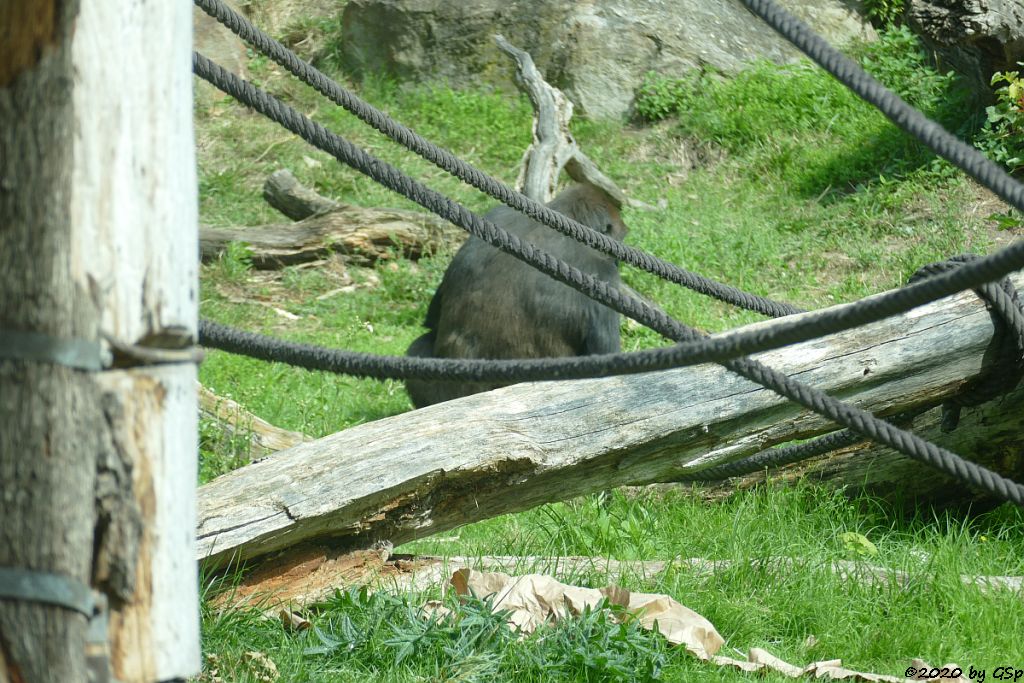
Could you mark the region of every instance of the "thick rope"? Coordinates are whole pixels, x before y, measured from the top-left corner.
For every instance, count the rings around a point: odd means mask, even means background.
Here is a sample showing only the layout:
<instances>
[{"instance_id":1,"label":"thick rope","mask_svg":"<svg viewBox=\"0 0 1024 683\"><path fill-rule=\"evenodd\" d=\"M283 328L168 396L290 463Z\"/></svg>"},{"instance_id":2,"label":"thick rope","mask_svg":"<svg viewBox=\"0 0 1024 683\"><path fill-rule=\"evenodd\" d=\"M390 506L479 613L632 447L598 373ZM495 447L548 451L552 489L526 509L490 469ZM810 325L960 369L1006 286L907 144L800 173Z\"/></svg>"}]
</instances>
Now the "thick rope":
<instances>
[{"instance_id":1,"label":"thick rope","mask_svg":"<svg viewBox=\"0 0 1024 683\"><path fill-rule=\"evenodd\" d=\"M741 476L798 462L864 441L865 437L849 429L844 429L826 435L805 443L766 449L744 459L715 466L687 476L673 480L679 483L694 483L718 481L729 478Z\"/></svg>"},{"instance_id":2,"label":"thick rope","mask_svg":"<svg viewBox=\"0 0 1024 683\"><path fill-rule=\"evenodd\" d=\"M985 374L975 380L955 397L943 403L941 429L945 432L953 431L958 423L961 407L978 405L1014 389L1020 381L1024 367L1024 317L1015 286L1008 278L997 284L987 282L974 290L998 316L1004 330L1005 343L994 340L994 344L1001 346L1000 357ZM805 443L764 450L750 457L710 468L677 480L683 482L714 481L778 467L811 458L862 441L864 437L848 429L835 432ZM910 284L957 268L979 258L973 255L963 255L922 267L909 280ZM901 413L890 421L898 424L906 422L925 411L927 407L913 411ZM997 328L996 337L1001 336Z\"/></svg>"},{"instance_id":3,"label":"thick rope","mask_svg":"<svg viewBox=\"0 0 1024 683\"><path fill-rule=\"evenodd\" d=\"M998 357L987 372L974 380L955 397L943 403L942 431L947 432L953 431L959 423L961 408L979 405L1011 391L1017 386L1024 372L1024 319L1017 291L1011 281L1007 278L998 283L986 283L974 289L975 293L985 301L1001 323L996 332L997 340L993 342ZM977 260L977 255L960 255L945 261L921 267L909 280L913 282L955 269L966 263Z\"/></svg>"},{"instance_id":4,"label":"thick rope","mask_svg":"<svg viewBox=\"0 0 1024 683\"><path fill-rule=\"evenodd\" d=\"M195 73L355 169L459 226L488 243L530 264L561 282L675 340L691 340L701 337L700 333L667 316L663 311L631 297L520 240L447 198L404 175L397 169L371 156L265 93L224 70L201 55L194 53L193 64ZM1024 506L1024 486L968 461L951 452L875 418L869 412L847 405L746 357L723 362L726 368L847 427L1001 498Z\"/></svg>"},{"instance_id":5,"label":"thick rope","mask_svg":"<svg viewBox=\"0 0 1024 683\"><path fill-rule=\"evenodd\" d=\"M314 146L333 155L336 159L443 218L462 228L491 245L522 260L555 279L577 289L592 298L654 329L676 330L675 339L695 339L698 333L673 320L658 308L638 299L625 295L615 286L582 272L577 268L557 259L473 213L460 204L412 179L395 167L369 154L261 90L224 69L198 53L193 53L193 69L195 73L220 89L301 137Z\"/></svg>"},{"instance_id":6,"label":"thick rope","mask_svg":"<svg viewBox=\"0 0 1024 683\"><path fill-rule=\"evenodd\" d=\"M943 275L846 306L807 314L793 321L781 320L769 327L737 332L703 340L691 329L690 341L669 348L614 355L528 361L526 374L511 376L507 367L485 378L496 381L512 379L519 381L543 379L538 373L559 370L558 379L652 371L683 365L723 361L835 333L898 314L934 300L999 278L1024 267L1024 239L991 255ZM196 74L349 165L492 244L624 314L661 332L669 318L662 312L564 264L531 247L528 254L520 240L473 214L462 206L414 182L392 166L369 155L260 90L198 54L193 57ZM325 353L318 362L333 364L339 370L350 363L353 374L365 374L367 366L358 353L347 356L336 353L330 361ZM439 376L426 369L442 361L421 358L420 363L403 367L422 367L425 373L414 377L428 380ZM502 363L508 366L518 361L475 361L482 368L485 364ZM249 334L245 345L255 349L258 337ZM484 380L485 374L452 378ZM668 338L683 338L663 332ZM413 195L410 185L420 193ZM260 353L271 353L266 347ZM395 377L394 373L379 376Z\"/></svg>"},{"instance_id":7,"label":"thick rope","mask_svg":"<svg viewBox=\"0 0 1024 683\"><path fill-rule=\"evenodd\" d=\"M259 29L220 0L194 0L196 5L264 54L325 96L380 132L449 173L507 205L556 230L626 263L721 301L772 317L780 317L801 312L800 308L753 294L699 275L608 237L531 199L424 138L359 98Z\"/></svg>"}]
</instances>

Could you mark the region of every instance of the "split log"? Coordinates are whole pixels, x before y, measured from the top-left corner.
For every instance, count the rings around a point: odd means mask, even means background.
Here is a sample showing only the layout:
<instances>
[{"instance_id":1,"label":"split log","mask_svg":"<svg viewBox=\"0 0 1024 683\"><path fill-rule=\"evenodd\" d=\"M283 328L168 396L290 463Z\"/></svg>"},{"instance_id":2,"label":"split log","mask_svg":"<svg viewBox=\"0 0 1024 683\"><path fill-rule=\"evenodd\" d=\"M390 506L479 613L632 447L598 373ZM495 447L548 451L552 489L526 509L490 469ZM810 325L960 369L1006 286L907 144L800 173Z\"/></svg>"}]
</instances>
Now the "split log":
<instances>
[{"instance_id":1,"label":"split log","mask_svg":"<svg viewBox=\"0 0 1024 683\"><path fill-rule=\"evenodd\" d=\"M554 197L562 168L575 181L593 185L601 189L620 207L626 205L639 208L652 209L648 205L631 198L598 168L580 149L570 131L569 126L573 111L573 104L561 91L547 83L536 67L530 54L512 45L500 34L493 37L500 49L510 56L516 64L515 83L528 96L535 111L532 142L523 155L516 184L523 194L541 203L546 203Z\"/></svg>"},{"instance_id":2,"label":"split log","mask_svg":"<svg viewBox=\"0 0 1024 683\"><path fill-rule=\"evenodd\" d=\"M284 451L223 476L200 488L199 559L209 566L260 556L299 544L328 544L339 549L361 547L383 538L397 545L474 521L614 487L668 481L796 439L807 438L836 429L832 423L718 366L703 365L660 372L571 382L525 383L433 406L366 424ZM758 355L759 361L879 415L889 415L940 403L989 366L987 351L996 325L978 296L968 291L861 328ZM1003 459L998 447L1020 441L1024 415L1004 404L1007 422L1017 426L985 435L988 447L979 449L980 435L964 440L962 455L1019 477L1021 457ZM923 497L958 490L946 481L929 491L920 478L900 480L904 487Z\"/></svg>"},{"instance_id":3,"label":"split log","mask_svg":"<svg viewBox=\"0 0 1024 683\"><path fill-rule=\"evenodd\" d=\"M232 436L245 435L250 445L250 455L253 459L288 448L313 439L301 433L285 430L275 426L244 409L241 405L230 399L219 396L209 389L198 384L200 415L213 420Z\"/></svg>"},{"instance_id":4,"label":"split log","mask_svg":"<svg viewBox=\"0 0 1024 683\"><path fill-rule=\"evenodd\" d=\"M412 260L458 244L466 238L464 232L440 218L429 214L399 209L367 208L341 204L329 212L310 216L299 222L258 226L220 228L200 227L200 251L204 263L220 256L230 242L244 242L249 246L254 268L271 269L324 259L334 254L342 254L347 261L359 265L368 265L379 260L387 260L399 255Z\"/></svg>"}]
</instances>

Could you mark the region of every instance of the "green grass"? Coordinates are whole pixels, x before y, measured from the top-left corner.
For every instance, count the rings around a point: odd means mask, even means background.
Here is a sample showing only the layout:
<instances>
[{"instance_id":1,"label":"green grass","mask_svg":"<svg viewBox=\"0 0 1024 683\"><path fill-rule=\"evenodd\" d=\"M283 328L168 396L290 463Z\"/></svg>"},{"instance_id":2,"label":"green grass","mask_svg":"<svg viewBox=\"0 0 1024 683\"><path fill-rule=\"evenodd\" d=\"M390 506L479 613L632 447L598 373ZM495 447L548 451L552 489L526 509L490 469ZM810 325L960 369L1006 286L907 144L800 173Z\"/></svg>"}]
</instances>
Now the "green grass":
<instances>
[{"instance_id":1,"label":"green grass","mask_svg":"<svg viewBox=\"0 0 1024 683\"><path fill-rule=\"evenodd\" d=\"M951 661L991 671L1018 653L1024 622L1019 596L1006 591L987 594L961 584L960 575L1023 573L1024 514L1006 507L966 520L950 515L906 518L867 499L848 500L837 493L802 486L786 489L767 487L737 495L711 506L684 491L628 497L616 492L608 505L593 497L553 505L464 527L451 535L409 544L404 552L523 556L520 572L553 572L553 558L570 554L631 559L708 558L730 563L709 576L680 565L651 580L627 575L619 581L634 590L666 593L710 619L726 640L723 655L759 646L797 665L840 656L847 667L899 676L915 655L937 666ZM205 610L204 644L233 675L225 680L247 680L243 651L265 651L293 681L418 680L651 680L655 670L661 680L733 680L752 678L701 662L677 648L667 648L657 635L619 626L591 615L520 641L511 638L476 600L460 607L447 597L446 604L457 611L460 621L432 623L418 608L436 594L368 595L357 592L340 593L307 614L319 630L293 634L255 612ZM908 581L857 582L828 570L835 560L859 562L906 573ZM840 535L850 531L865 535L878 549L877 556L865 559L849 550ZM562 578L577 585L602 586L608 580L598 572L586 572ZM758 559L795 558L793 565L755 564Z\"/></svg>"},{"instance_id":2,"label":"green grass","mask_svg":"<svg viewBox=\"0 0 1024 683\"><path fill-rule=\"evenodd\" d=\"M1007 506L976 516L927 513L912 518L867 497L845 498L831 491L768 485L711 504L685 491L613 497L607 506L592 496L480 522L403 547L402 552L523 556L523 571L551 571L549 557L587 555L632 560L703 558L732 563L710 577L678 567L653 580L627 576L620 581L631 589L665 592L709 618L726 639L725 655L761 646L797 664L839 656L852 668L900 676L912 657L992 669L1019 654L1024 631L1020 597L961 585L961 574L1024 574L1024 514ZM685 106L676 116L653 126L576 121L573 131L585 153L632 195L664 209L626 212L630 244L737 287L814 309L901 285L918 266L964 251L985 252L1005 236L987 216L998 210L977 189L827 77L805 64L782 68L761 64L732 80L708 78L672 89ZM429 595L385 595L340 594L310 614L320 632L290 633L254 612L203 607L204 648L225 681L259 681L260 667L245 652L266 652L287 681L552 680L543 664L562 680L731 680L752 678L699 662L652 635L621 627L598 614L524 640L512 639L478 601L462 606L458 623L425 621L416 610ZM201 315L247 329L338 348L400 355L415 336L450 253L411 262L398 258L371 270L336 262L270 274L250 270L244 248L235 248L219 262L201 269ZM259 196L269 173L284 166L325 195L360 206L412 206L228 100L215 100L198 111L201 210L204 223L242 225L281 221ZM278 426L320 436L411 408L402 385L312 372L211 351L200 370L201 382ZM401 88L384 81L359 84L360 95L421 133L508 182L530 137L531 111L526 101L483 91L454 92L443 87ZM856 58L911 101L969 135L978 122L950 77L930 69L910 34L893 29L879 44L861 49ZM252 60L254 79L340 134L477 211L494 203L379 136L351 116L283 78L265 60ZM624 267L624 280L686 323L713 332L759 319ZM842 539L848 531L864 536L878 549L869 564L908 573L910 582L870 584L844 579L826 569L833 559L863 561ZM201 481L243 464L246 445L203 423ZM665 344L657 335L627 321L623 328L626 351ZM692 171L682 159L698 148L713 161ZM592 572L563 578L585 585L601 586L607 578ZM797 564L784 568L754 564L753 560L793 557Z\"/></svg>"}]
</instances>

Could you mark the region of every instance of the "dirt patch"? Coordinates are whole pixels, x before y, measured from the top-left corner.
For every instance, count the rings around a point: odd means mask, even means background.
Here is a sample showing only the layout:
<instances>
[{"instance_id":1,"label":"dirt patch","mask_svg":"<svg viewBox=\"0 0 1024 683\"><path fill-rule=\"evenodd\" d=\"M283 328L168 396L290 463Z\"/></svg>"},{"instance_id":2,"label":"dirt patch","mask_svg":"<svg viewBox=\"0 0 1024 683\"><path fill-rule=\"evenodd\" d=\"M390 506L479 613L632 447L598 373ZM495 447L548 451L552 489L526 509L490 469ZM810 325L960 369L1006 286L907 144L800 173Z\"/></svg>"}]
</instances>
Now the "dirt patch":
<instances>
[{"instance_id":1,"label":"dirt patch","mask_svg":"<svg viewBox=\"0 0 1024 683\"><path fill-rule=\"evenodd\" d=\"M1020 223L1020 217L1017 213L1018 222L1016 226L1011 226L1008 221L1000 219L1011 216L1013 209L1006 203L989 190L971 181L971 188L968 201L964 206L962 212L964 219L982 225L988 238L992 240L995 249L1004 247L1024 235L1024 228Z\"/></svg>"},{"instance_id":2,"label":"dirt patch","mask_svg":"<svg viewBox=\"0 0 1024 683\"><path fill-rule=\"evenodd\" d=\"M340 23L341 14L348 3L344 0L249 0L241 3L246 14L258 27L280 41L305 59L315 61L323 54L329 42L329 37L324 28L335 20Z\"/></svg>"},{"instance_id":3,"label":"dirt patch","mask_svg":"<svg viewBox=\"0 0 1024 683\"><path fill-rule=\"evenodd\" d=\"M339 256L328 259L274 271L253 270L243 278L235 280L204 279L204 286L212 286L218 295L231 304L263 307L275 313L276 324L270 326L269 330L280 330L293 329L295 321L312 316L294 313L311 300L326 300L336 297L343 297L357 291L377 288L380 284L380 277L373 269L349 266ZM294 282L295 272L315 268L322 279L313 291L296 287Z\"/></svg>"},{"instance_id":4,"label":"dirt patch","mask_svg":"<svg viewBox=\"0 0 1024 683\"><path fill-rule=\"evenodd\" d=\"M678 186L685 182L692 171L713 166L725 157L725 151L712 143L690 136L679 136L674 134L675 122L665 121L648 128L634 130L630 132L632 149L629 156L630 160L638 162L652 162L670 167L664 178L670 186Z\"/></svg>"}]
</instances>

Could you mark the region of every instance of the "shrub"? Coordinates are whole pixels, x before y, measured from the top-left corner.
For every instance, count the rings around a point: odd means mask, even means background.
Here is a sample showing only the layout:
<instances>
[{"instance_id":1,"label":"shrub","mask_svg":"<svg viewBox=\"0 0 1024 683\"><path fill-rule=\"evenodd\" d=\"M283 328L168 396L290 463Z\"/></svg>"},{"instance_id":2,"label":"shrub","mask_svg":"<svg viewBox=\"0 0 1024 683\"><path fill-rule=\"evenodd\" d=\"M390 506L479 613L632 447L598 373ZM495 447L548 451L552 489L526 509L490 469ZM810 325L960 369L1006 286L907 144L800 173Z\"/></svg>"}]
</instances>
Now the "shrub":
<instances>
[{"instance_id":1,"label":"shrub","mask_svg":"<svg viewBox=\"0 0 1024 683\"><path fill-rule=\"evenodd\" d=\"M661 75L654 71L650 71L645 74L644 80L637 92L634 108L636 113L640 118L654 123L686 109L685 104L689 94L694 88L692 80L672 78Z\"/></svg>"},{"instance_id":2,"label":"shrub","mask_svg":"<svg viewBox=\"0 0 1024 683\"><path fill-rule=\"evenodd\" d=\"M1007 167L1010 172L1019 172L1024 166L1024 81L1018 71L996 72L992 78L991 85L1004 84L995 91L996 103L986 108L986 120L976 144L995 161Z\"/></svg>"},{"instance_id":3,"label":"shrub","mask_svg":"<svg viewBox=\"0 0 1024 683\"><path fill-rule=\"evenodd\" d=\"M905 0L865 0L863 5L864 11L867 16L875 26L883 27L898 23L901 19L905 8Z\"/></svg>"}]
</instances>

